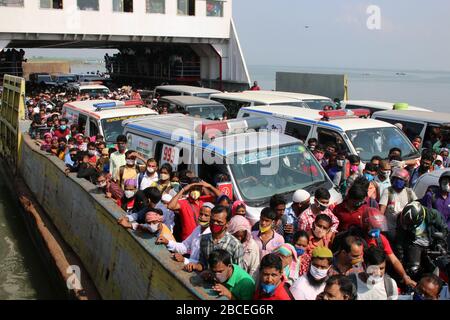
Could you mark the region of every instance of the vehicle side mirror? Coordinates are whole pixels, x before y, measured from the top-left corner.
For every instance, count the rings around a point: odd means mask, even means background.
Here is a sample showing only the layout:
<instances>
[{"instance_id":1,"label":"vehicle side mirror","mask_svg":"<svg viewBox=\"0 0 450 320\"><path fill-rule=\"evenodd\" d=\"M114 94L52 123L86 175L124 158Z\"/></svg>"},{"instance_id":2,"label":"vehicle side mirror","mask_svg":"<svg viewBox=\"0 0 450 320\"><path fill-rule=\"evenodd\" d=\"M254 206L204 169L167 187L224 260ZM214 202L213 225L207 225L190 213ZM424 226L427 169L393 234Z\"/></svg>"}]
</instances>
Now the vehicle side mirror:
<instances>
[{"instance_id":1,"label":"vehicle side mirror","mask_svg":"<svg viewBox=\"0 0 450 320\"><path fill-rule=\"evenodd\" d=\"M445 241L445 239L444 234L440 232L437 232L432 234L432 238L435 240L440 240Z\"/></svg>"}]
</instances>

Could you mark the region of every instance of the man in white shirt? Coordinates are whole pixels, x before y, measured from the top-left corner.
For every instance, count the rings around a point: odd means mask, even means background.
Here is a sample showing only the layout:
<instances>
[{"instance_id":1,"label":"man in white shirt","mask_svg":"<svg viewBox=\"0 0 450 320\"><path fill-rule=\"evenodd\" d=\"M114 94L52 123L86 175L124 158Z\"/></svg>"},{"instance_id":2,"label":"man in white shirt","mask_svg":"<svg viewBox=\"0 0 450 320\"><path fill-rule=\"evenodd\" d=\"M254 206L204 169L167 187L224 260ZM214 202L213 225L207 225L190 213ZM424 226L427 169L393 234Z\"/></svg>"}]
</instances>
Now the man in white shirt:
<instances>
[{"instance_id":1,"label":"man in white shirt","mask_svg":"<svg viewBox=\"0 0 450 320\"><path fill-rule=\"evenodd\" d=\"M211 233L209 226L211 215L211 211L215 206L211 203L204 203L200 211L198 221L198 225L191 234L191 235L182 242L176 242L168 240L162 236L160 239L160 243L167 245L168 250L174 253L173 259L179 262L184 262L185 266L191 263L199 263L200 248L200 244L201 236ZM184 258L186 257L182 256L187 254L191 254L189 258Z\"/></svg>"},{"instance_id":2,"label":"man in white shirt","mask_svg":"<svg viewBox=\"0 0 450 320\"><path fill-rule=\"evenodd\" d=\"M391 180L392 186L384 190L379 202L380 208L380 212L386 216L388 223L388 239L395 239L397 224L397 217L403 210L406 205L418 199L413 190L407 187L407 184L409 180L409 174L407 170L403 169L397 169L392 172Z\"/></svg>"},{"instance_id":3,"label":"man in white shirt","mask_svg":"<svg viewBox=\"0 0 450 320\"><path fill-rule=\"evenodd\" d=\"M164 215L163 222L171 231L173 233L175 222L175 213L167 208L168 203L172 200L173 196L169 194L163 194L161 198L161 200L156 206L156 208L158 208L162 210Z\"/></svg>"},{"instance_id":4,"label":"man in white shirt","mask_svg":"<svg viewBox=\"0 0 450 320\"><path fill-rule=\"evenodd\" d=\"M296 280L290 289L292 294L296 300L316 300L317 296L324 291L328 277L328 272L331 266L333 257L331 250L325 247L317 247L313 250L311 263L309 271L304 275Z\"/></svg>"},{"instance_id":5,"label":"man in white shirt","mask_svg":"<svg viewBox=\"0 0 450 320\"><path fill-rule=\"evenodd\" d=\"M159 178L158 173L158 165L155 159L154 160L153 158L148 160L146 165L147 165L145 173L140 174L138 180L139 190L144 190L149 187L155 182L158 182Z\"/></svg>"},{"instance_id":6,"label":"man in white shirt","mask_svg":"<svg viewBox=\"0 0 450 320\"><path fill-rule=\"evenodd\" d=\"M383 249L371 245L364 253L364 261L366 265L366 271L358 274L352 274L350 277L356 286L357 290L357 300L398 300L398 288L396 282L390 276L385 273L386 265L386 255Z\"/></svg>"},{"instance_id":7,"label":"man in white shirt","mask_svg":"<svg viewBox=\"0 0 450 320\"><path fill-rule=\"evenodd\" d=\"M111 154L110 159L110 167L109 172L112 176L112 180L116 182L119 180L119 168L126 165L126 159L125 154L127 151L127 139L125 135L119 135L116 140L118 148L118 151L115 152Z\"/></svg>"},{"instance_id":8,"label":"man in white shirt","mask_svg":"<svg viewBox=\"0 0 450 320\"><path fill-rule=\"evenodd\" d=\"M380 162L379 171L377 176L374 181L378 184L380 197L383 194L384 190L385 190L391 186L390 176L392 172L392 168L388 160L383 160Z\"/></svg>"}]
</instances>

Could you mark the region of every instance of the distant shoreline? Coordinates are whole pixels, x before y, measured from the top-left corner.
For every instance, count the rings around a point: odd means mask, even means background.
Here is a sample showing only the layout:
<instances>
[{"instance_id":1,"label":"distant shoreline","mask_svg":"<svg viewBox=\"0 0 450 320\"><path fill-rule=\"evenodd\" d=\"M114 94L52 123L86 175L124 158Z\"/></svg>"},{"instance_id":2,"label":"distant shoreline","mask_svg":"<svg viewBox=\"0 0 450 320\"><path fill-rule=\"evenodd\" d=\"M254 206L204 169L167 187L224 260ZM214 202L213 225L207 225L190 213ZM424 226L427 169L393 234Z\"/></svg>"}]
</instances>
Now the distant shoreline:
<instances>
[{"instance_id":1,"label":"distant shoreline","mask_svg":"<svg viewBox=\"0 0 450 320\"><path fill-rule=\"evenodd\" d=\"M95 58L88 59L90 58L84 59L65 58L55 57L29 57L31 58L27 58L27 62L33 63L46 62L67 62L71 64L103 64L104 62L103 60L93 59Z\"/></svg>"}]
</instances>

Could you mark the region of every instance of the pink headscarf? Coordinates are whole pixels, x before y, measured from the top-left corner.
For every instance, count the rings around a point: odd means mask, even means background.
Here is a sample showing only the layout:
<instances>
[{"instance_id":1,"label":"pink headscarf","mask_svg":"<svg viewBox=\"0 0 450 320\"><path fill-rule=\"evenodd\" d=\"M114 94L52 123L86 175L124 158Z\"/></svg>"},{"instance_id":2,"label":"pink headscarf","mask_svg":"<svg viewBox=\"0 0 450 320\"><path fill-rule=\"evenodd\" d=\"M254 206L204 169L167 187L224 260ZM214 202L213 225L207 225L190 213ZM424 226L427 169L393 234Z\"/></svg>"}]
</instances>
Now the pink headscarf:
<instances>
[{"instance_id":1,"label":"pink headscarf","mask_svg":"<svg viewBox=\"0 0 450 320\"><path fill-rule=\"evenodd\" d=\"M242 201L238 200L234 202L232 206L232 216L235 216L236 214L237 208L240 206L244 206L246 209L246 204Z\"/></svg>"},{"instance_id":2,"label":"pink headscarf","mask_svg":"<svg viewBox=\"0 0 450 320\"><path fill-rule=\"evenodd\" d=\"M125 180L124 184L125 188L126 186L130 186L137 187L137 183L135 179L128 179L126 180Z\"/></svg>"},{"instance_id":3,"label":"pink headscarf","mask_svg":"<svg viewBox=\"0 0 450 320\"><path fill-rule=\"evenodd\" d=\"M297 279L299 271L299 263L296 251L294 246L288 243L285 243L274 250L273 252L285 256L289 255L292 256L292 261L290 266L289 267L290 271L289 278Z\"/></svg>"},{"instance_id":4,"label":"pink headscarf","mask_svg":"<svg viewBox=\"0 0 450 320\"><path fill-rule=\"evenodd\" d=\"M233 235L235 233L239 231L243 231L243 230L247 231L246 239L245 240L243 244L244 247L246 247L252 237L251 232L251 225L249 221L245 218L243 216L237 215L230 220L228 227L228 232Z\"/></svg>"}]
</instances>

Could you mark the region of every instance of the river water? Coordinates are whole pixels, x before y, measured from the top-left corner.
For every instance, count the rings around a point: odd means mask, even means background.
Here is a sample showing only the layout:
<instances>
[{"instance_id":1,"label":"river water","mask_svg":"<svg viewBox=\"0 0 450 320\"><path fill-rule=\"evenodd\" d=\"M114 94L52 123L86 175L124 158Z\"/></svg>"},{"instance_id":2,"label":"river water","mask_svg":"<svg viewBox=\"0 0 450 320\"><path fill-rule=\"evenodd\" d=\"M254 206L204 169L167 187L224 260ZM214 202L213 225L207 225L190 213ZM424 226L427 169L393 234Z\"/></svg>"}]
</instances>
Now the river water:
<instances>
[{"instance_id":1,"label":"river water","mask_svg":"<svg viewBox=\"0 0 450 320\"><path fill-rule=\"evenodd\" d=\"M0 300L11 299L59 299L63 298L52 286L50 280L50 276L47 272L28 234L17 202L12 198L6 185L3 177L0 177Z\"/></svg>"}]
</instances>

